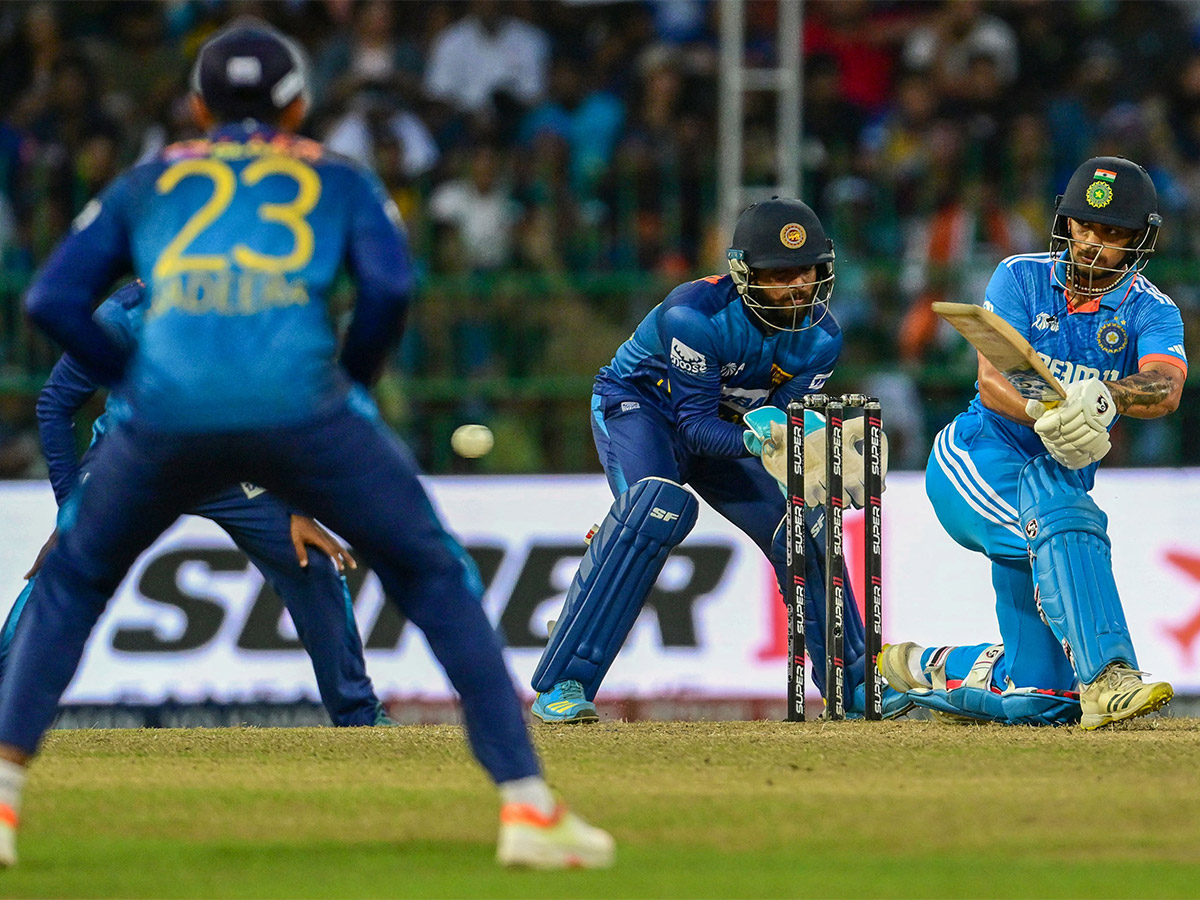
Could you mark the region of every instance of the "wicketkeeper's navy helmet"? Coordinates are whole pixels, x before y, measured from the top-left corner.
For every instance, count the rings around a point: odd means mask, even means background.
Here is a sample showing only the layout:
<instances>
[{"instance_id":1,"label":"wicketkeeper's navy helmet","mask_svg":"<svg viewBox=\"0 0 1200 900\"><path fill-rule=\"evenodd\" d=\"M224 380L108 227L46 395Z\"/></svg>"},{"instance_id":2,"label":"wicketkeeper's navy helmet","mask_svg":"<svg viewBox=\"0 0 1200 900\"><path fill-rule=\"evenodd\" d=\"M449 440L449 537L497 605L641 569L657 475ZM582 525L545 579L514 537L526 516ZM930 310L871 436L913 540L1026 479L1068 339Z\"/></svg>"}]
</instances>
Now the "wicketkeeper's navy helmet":
<instances>
[{"instance_id":1,"label":"wicketkeeper's navy helmet","mask_svg":"<svg viewBox=\"0 0 1200 900\"><path fill-rule=\"evenodd\" d=\"M774 197L748 207L738 219L727 255L731 275L748 311L773 328L784 330L801 330L812 326L826 314L834 283L834 246L813 210L800 200ZM755 274L764 270L809 267L817 268L811 299L801 305L782 306L765 300L762 291L776 286L756 284Z\"/></svg>"},{"instance_id":2,"label":"wicketkeeper's navy helmet","mask_svg":"<svg viewBox=\"0 0 1200 900\"><path fill-rule=\"evenodd\" d=\"M192 72L191 87L219 121L233 121L249 118L272 121L290 104L298 98L308 101L309 91L306 61L298 45L269 24L253 18L241 18L232 23L204 44L198 55Z\"/></svg>"},{"instance_id":3,"label":"wicketkeeper's navy helmet","mask_svg":"<svg viewBox=\"0 0 1200 900\"><path fill-rule=\"evenodd\" d=\"M1090 281L1098 275L1108 282L1109 276L1139 271L1154 251L1162 219L1158 212L1157 194L1153 181L1145 168L1123 157L1097 157L1085 161L1073 174L1063 194L1056 197L1056 212L1052 227L1051 251L1055 253L1067 248L1070 252L1064 257L1066 275L1064 287L1078 293L1102 293L1110 289L1112 284L1089 291ZM1084 267L1075 264L1075 247L1084 243L1071 238L1068 219L1132 229L1136 235L1118 267L1090 266L1086 268L1088 284L1081 284Z\"/></svg>"}]
</instances>

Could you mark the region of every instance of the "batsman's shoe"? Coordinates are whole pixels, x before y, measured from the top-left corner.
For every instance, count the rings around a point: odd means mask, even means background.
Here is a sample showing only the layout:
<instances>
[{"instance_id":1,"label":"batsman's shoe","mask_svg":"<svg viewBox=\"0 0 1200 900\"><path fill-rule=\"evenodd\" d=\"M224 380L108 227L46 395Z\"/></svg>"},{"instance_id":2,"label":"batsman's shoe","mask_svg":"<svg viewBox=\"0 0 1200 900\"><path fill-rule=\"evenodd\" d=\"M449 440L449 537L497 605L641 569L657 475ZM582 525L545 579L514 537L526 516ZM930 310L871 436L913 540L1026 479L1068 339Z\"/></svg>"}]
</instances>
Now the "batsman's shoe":
<instances>
[{"instance_id":1,"label":"batsman's shoe","mask_svg":"<svg viewBox=\"0 0 1200 900\"><path fill-rule=\"evenodd\" d=\"M877 668L892 689L902 693L912 690L929 690L930 683L916 677L910 664L910 659L914 653L918 655L925 649L913 642L903 642L898 644L884 644L877 660Z\"/></svg>"},{"instance_id":2,"label":"batsman's shoe","mask_svg":"<svg viewBox=\"0 0 1200 900\"><path fill-rule=\"evenodd\" d=\"M910 691L929 691L932 685L917 677L913 671L913 663L919 663L920 656L926 649L914 642L903 642L896 644L884 644L877 660L877 667L890 687L904 696ZM933 710L932 715L935 720L947 724L978 724L978 721L967 716L960 716L941 710ZM909 700L909 709L916 705ZM884 697L886 703L887 697L886 691Z\"/></svg>"},{"instance_id":3,"label":"batsman's shoe","mask_svg":"<svg viewBox=\"0 0 1200 900\"><path fill-rule=\"evenodd\" d=\"M1123 720L1145 715L1166 705L1173 697L1173 687L1167 682L1142 682L1142 673L1121 663L1113 663L1106 667L1095 681L1083 687L1080 696L1082 710L1081 727L1086 730L1092 730Z\"/></svg>"},{"instance_id":4,"label":"batsman's shoe","mask_svg":"<svg viewBox=\"0 0 1200 900\"><path fill-rule=\"evenodd\" d=\"M18 817L15 811L7 805L0 804L0 868L16 866L17 861L16 840Z\"/></svg>"},{"instance_id":5,"label":"batsman's shoe","mask_svg":"<svg viewBox=\"0 0 1200 900\"><path fill-rule=\"evenodd\" d=\"M574 680L566 680L555 684L551 691L538 694L531 708L532 714L542 722L552 724L561 723L565 724L596 723L599 718L595 705L587 700L581 683Z\"/></svg>"},{"instance_id":6,"label":"batsman's shoe","mask_svg":"<svg viewBox=\"0 0 1200 900\"><path fill-rule=\"evenodd\" d=\"M610 834L587 823L560 804L551 816L546 816L532 806L512 803L503 805L497 851L497 861L505 867L526 867L535 869L600 868L611 866L615 857L615 842Z\"/></svg>"}]
</instances>

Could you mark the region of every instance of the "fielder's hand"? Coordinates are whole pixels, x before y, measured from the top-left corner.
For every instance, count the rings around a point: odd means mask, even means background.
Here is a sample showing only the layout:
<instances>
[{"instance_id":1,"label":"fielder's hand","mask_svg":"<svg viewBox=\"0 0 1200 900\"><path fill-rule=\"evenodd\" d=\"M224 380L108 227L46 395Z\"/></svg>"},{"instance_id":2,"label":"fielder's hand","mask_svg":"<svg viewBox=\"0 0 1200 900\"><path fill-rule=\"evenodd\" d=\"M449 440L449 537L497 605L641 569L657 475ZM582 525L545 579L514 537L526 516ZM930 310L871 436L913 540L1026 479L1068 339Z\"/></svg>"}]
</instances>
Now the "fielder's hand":
<instances>
[{"instance_id":1,"label":"fielder's hand","mask_svg":"<svg viewBox=\"0 0 1200 900\"><path fill-rule=\"evenodd\" d=\"M326 554L334 563L339 573L344 572L346 567L357 569L357 563L347 549L342 546L336 538L314 520L308 517L292 514L290 522L290 533L299 564L302 568L308 567L308 557L307 548L310 546Z\"/></svg>"},{"instance_id":2,"label":"fielder's hand","mask_svg":"<svg viewBox=\"0 0 1200 900\"><path fill-rule=\"evenodd\" d=\"M1098 379L1088 379L1068 385L1066 398L1059 404L1049 409L1041 401L1031 400L1026 405L1026 414L1035 419L1034 427L1052 457L1067 468L1081 469L1102 459L1112 447L1107 429L1116 415L1115 402L1107 386Z\"/></svg>"}]
</instances>

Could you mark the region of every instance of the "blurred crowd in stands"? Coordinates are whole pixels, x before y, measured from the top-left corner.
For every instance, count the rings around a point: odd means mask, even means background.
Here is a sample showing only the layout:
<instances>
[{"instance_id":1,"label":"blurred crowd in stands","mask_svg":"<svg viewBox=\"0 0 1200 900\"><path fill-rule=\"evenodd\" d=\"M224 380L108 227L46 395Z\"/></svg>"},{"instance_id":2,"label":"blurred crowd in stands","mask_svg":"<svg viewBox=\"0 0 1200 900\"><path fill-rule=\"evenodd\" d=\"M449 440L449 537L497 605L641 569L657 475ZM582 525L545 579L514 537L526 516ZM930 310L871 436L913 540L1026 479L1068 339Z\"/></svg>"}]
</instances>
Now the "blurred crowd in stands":
<instances>
[{"instance_id":1,"label":"blurred crowd in stands","mask_svg":"<svg viewBox=\"0 0 1200 900\"><path fill-rule=\"evenodd\" d=\"M34 378L54 360L51 347L32 352L15 303L23 283L85 203L122 168L193 132L185 103L189 62L206 36L238 14L260 15L302 41L312 60L313 105L306 131L377 170L407 219L427 290L395 369L451 396L456 379L539 378L523 417L557 396L549 378L579 376L569 387L586 409L585 380L673 282L721 269L729 225L715 216L719 5L701 0L445 0L393 3L376 0L283 0L255 3L173 0L166 2L0 3L0 294L0 366ZM996 262L1006 254L1046 249L1055 195L1079 161L1097 154L1127 155L1152 171L1166 224L1149 275L1181 305L1194 350L1200 327L1200 2L1030 0L922 2L807 0L804 21L803 193L837 242L839 278L833 303L849 338L843 363L886 397L900 465L921 465L932 433L969 392L971 357L928 310L933 299L978 301ZM774 183L775 97L761 92L748 94L745 143L746 183ZM1116 452L1125 462L1200 462L1187 430L1151 424ZM747 65L771 66L775 55L777 2L747 0ZM0 427L0 474L24 471L19 441L7 440L28 421ZM483 395L453 410L458 418L496 414L496 400ZM527 465L568 469L591 464L535 452ZM421 431L410 401L396 416ZM570 440L587 442L586 416ZM942 411L938 391L954 386Z\"/></svg>"}]
</instances>

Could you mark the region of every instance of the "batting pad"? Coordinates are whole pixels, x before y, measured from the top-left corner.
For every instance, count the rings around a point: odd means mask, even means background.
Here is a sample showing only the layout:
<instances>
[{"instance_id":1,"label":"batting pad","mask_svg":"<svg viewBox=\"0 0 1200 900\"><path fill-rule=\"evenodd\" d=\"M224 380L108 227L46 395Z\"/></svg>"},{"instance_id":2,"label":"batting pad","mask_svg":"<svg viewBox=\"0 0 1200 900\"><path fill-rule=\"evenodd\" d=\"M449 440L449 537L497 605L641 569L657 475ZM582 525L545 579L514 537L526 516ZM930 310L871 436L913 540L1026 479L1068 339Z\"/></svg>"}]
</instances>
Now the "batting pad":
<instances>
[{"instance_id":1,"label":"batting pad","mask_svg":"<svg viewBox=\"0 0 1200 900\"><path fill-rule=\"evenodd\" d=\"M1019 494L1021 519L1031 552L1039 608L1044 619L1062 643L1082 684L1091 683L1110 662L1121 661L1137 670L1135 654L1112 571L1111 554L1106 517L1085 490L1080 475L1059 465L1047 455L1030 460L1021 471Z\"/></svg>"},{"instance_id":2,"label":"batting pad","mask_svg":"<svg viewBox=\"0 0 1200 900\"><path fill-rule=\"evenodd\" d=\"M581 682L588 700L592 699L632 627L671 550L683 540L695 525L699 505L694 495L675 482L651 476L637 482L617 498L594 537L570 587L562 613L530 683L537 692L547 692L564 679Z\"/></svg>"}]
</instances>

